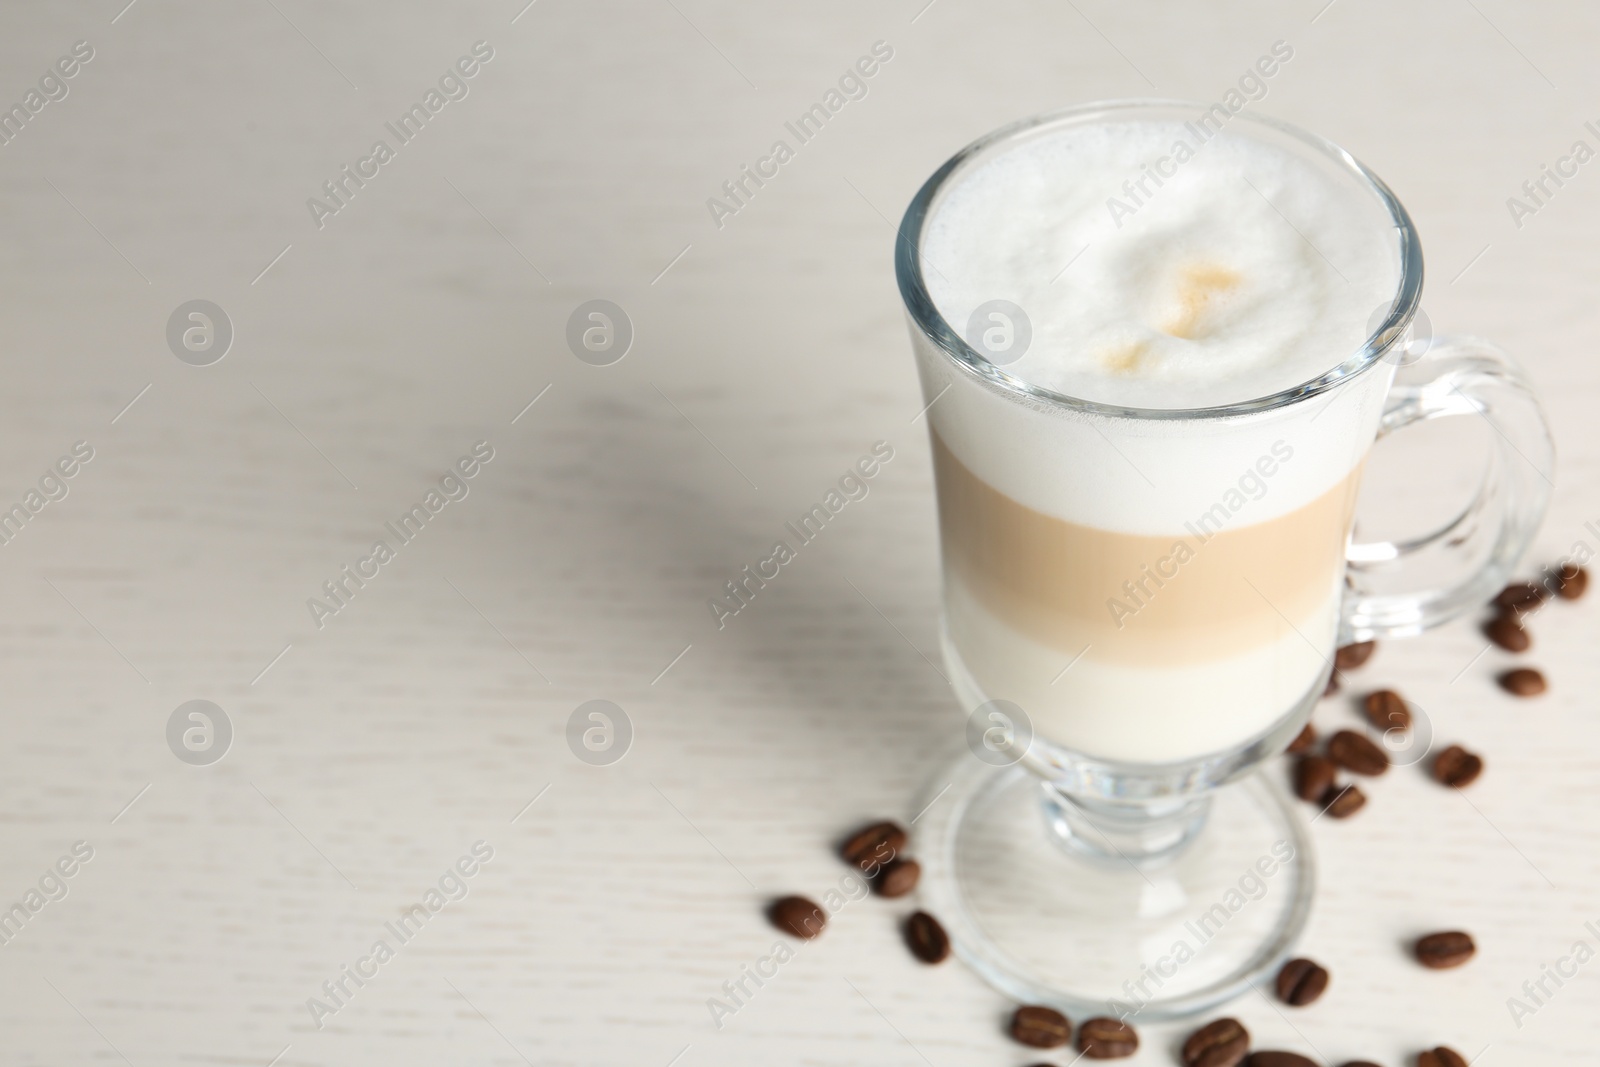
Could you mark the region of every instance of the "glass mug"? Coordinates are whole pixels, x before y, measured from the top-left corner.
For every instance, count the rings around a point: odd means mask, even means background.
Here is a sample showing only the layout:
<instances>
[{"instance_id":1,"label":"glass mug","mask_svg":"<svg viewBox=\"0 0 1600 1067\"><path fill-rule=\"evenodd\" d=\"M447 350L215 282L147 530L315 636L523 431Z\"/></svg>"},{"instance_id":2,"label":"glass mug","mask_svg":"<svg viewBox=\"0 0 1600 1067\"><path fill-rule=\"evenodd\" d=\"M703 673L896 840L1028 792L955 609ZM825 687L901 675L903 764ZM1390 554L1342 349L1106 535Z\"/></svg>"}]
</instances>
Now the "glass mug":
<instances>
[{"instance_id":1,"label":"glass mug","mask_svg":"<svg viewBox=\"0 0 1600 1067\"><path fill-rule=\"evenodd\" d=\"M1162 100L1100 103L1019 122L978 140L941 167L912 199L899 232L895 262L925 400L936 475L943 569L943 651L950 681L968 721L969 756L936 781L916 826L925 905L947 925L958 953L996 987L1023 1002L1053 1004L1070 1013L1171 1018L1202 1011L1234 995L1284 960L1308 917L1315 871L1305 825L1280 790L1252 771L1301 732L1332 674L1339 645L1414 635L1480 606L1507 582L1548 504L1554 450L1537 400L1511 357L1484 341L1432 337L1414 323L1423 286L1420 242L1406 210L1378 178L1338 146L1273 119L1237 114L1217 137L1252 137L1315 167L1363 206L1362 226L1391 253L1394 287L1349 357L1290 389L1235 404L1187 409L1125 407L1064 395L1013 376L985 339L944 320L924 281L923 235L955 180L1022 141L1076 126L1144 120L1197 120L1206 105ZM1475 499L1439 531L1402 541L1350 543L1359 476L1374 440L1411 424L1452 415L1479 415L1495 429L1490 463ZM1091 501L1095 523L1071 522L1026 504L1047 490L1053 499ZM1428 739L1383 736L1420 759ZM1000 344L1019 328L999 301ZM1423 573L1447 575L1424 588L1395 588Z\"/></svg>"}]
</instances>

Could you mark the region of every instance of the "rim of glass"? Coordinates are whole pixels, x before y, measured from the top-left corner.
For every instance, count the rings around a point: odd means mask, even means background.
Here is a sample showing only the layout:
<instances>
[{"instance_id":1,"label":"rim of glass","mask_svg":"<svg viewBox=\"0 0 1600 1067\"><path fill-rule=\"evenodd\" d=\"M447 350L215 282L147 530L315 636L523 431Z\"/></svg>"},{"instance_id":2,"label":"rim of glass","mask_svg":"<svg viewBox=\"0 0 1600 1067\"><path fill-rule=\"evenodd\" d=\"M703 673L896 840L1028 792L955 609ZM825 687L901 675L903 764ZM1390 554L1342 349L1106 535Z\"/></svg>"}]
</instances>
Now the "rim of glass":
<instances>
[{"instance_id":1,"label":"rim of glass","mask_svg":"<svg viewBox=\"0 0 1600 1067\"><path fill-rule=\"evenodd\" d=\"M1210 105L1181 99L1132 98L1079 105L1026 118L990 132L957 152L927 179L907 207L894 247L896 275L902 299L918 328L962 368L1009 391L1083 412L1110 416L1155 419L1220 418L1261 412L1319 395L1368 369L1405 333L1419 305L1423 279L1421 242L1407 211L1386 184L1345 149L1304 129L1267 116L1239 113L1232 118L1285 134L1319 151L1366 184L1388 215L1399 237L1400 277L1389 315L1362 346L1335 367L1296 385L1261 397L1222 405L1193 408L1145 408L1097 402L1050 390L1011 375L976 352L946 320L935 305L925 284L920 254L921 237L934 200L956 171L990 149L1016 140L1044 126L1104 115L1114 119L1139 110L1193 108L1203 113Z\"/></svg>"}]
</instances>

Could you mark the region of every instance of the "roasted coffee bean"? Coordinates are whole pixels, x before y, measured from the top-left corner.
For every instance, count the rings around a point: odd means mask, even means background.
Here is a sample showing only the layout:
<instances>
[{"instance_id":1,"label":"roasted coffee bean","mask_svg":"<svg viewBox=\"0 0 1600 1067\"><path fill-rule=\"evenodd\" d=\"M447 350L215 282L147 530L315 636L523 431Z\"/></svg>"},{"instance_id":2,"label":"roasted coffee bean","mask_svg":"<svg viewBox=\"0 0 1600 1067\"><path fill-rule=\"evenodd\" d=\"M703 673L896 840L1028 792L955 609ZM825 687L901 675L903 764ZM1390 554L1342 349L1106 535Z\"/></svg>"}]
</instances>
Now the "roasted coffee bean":
<instances>
[{"instance_id":1,"label":"roasted coffee bean","mask_svg":"<svg viewBox=\"0 0 1600 1067\"><path fill-rule=\"evenodd\" d=\"M1360 667L1368 661L1376 649L1376 641L1366 641L1340 647L1335 654L1335 664L1338 670L1352 670Z\"/></svg>"},{"instance_id":2,"label":"roasted coffee bean","mask_svg":"<svg viewBox=\"0 0 1600 1067\"><path fill-rule=\"evenodd\" d=\"M1287 751L1292 754L1301 754L1310 750L1315 744L1317 740L1317 735L1313 726L1309 722L1288 746Z\"/></svg>"},{"instance_id":3,"label":"roasted coffee bean","mask_svg":"<svg viewBox=\"0 0 1600 1067\"><path fill-rule=\"evenodd\" d=\"M1564 599L1576 599L1582 596L1587 587L1588 575L1585 569L1575 564L1568 563L1553 572L1552 579L1557 595Z\"/></svg>"},{"instance_id":4,"label":"roasted coffee bean","mask_svg":"<svg viewBox=\"0 0 1600 1067\"><path fill-rule=\"evenodd\" d=\"M1297 796L1309 802L1316 802L1333 783L1336 773L1335 765L1327 758L1315 755L1303 756L1296 764L1294 774L1294 787Z\"/></svg>"},{"instance_id":5,"label":"roasted coffee bean","mask_svg":"<svg viewBox=\"0 0 1600 1067\"><path fill-rule=\"evenodd\" d=\"M1044 1006L1022 1006L1015 1011L1010 1026L1010 1034L1018 1043L1038 1048L1053 1048L1067 1044L1073 1031L1070 1021L1058 1011Z\"/></svg>"},{"instance_id":6,"label":"roasted coffee bean","mask_svg":"<svg viewBox=\"0 0 1600 1067\"><path fill-rule=\"evenodd\" d=\"M1350 1061L1342 1065L1342 1067L1378 1067L1380 1066L1370 1061Z\"/></svg>"},{"instance_id":7,"label":"roasted coffee bean","mask_svg":"<svg viewBox=\"0 0 1600 1067\"><path fill-rule=\"evenodd\" d=\"M1252 1053L1245 1062L1245 1067L1319 1067L1314 1061L1304 1056L1291 1052L1270 1050Z\"/></svg>"},{"instance_id":8,"label":"roasted coffee bean","mask_svg":"<svg viewBox=\"0 0 1600 1067\"><path fill-rule=\"evenodd\" d=\"M1370 722L1380 730L1400 729L1405 730L1410 728L1412 720L1410 709L1403 698L1396 691L1386 689L1373 692L1367 696L1364 702L1364 711Z\"/></svg>"},{"instance_id":9,"label":"roasted coffee bean","mask_svg":"<svg viewBox=\"0 0 1600 1067\"><path fill-rule=\"evenodd\" d=\"M1334 762L1358 774L1366 776L1382 775L1389 767L1389 759L1385 752L1365 735L1348 730L1341 730L1330 738L1327 751Z\"/></svg>"},{"instance_id":10,"label":"roasted coffee bean","mask_svg":"<svg viewBox=\"0 0 1600 1067\"><path fill-rule=\"evenodd\" d=\"M1513 612L1500 615L1484 626L1484 634L1494 644L1510 652L1518 653L1526 651L1531 645L1531 637Z\"/></svg>"},{"instance_id":11,"label":"roasted coffee bean","mask_svg":"<svg viewBox=\"0 0 1600 1067\"><path fill-rule=\"evenodd\" d=\"M1337 673L1330 674L1321 699L1325 699L1336 694L1339 690L1340 686Z\"/></svg>"},{"instance_id":12,"label":"roasted coffee bean","mask_svg":"<svg viewBox=\"0 0 1600 1067\"><path fill-rule=\"evenodd\" d=\"M1519 697L1530 697L1544 693L1547 687L1546 679L1539 671L1529 668L1519 668L1504 673L1497 678L1500 685L1509 692Z\"/></svg>"},{"instance_id":13,"label":"roasted coffee bean","mask_svg":"<svg viewBox=\"0 0 1600 1067\"><path fill-rule=\"evenodd\" d=\"M1481 758L1458 745L1451 745L1436 756L1432 768L1432 776L1442 784L1458 788L1467 786L1477 779L1483 769L1483 762Z\"/></svg>"},{"instance_id":14,"label":"roasted coffee bean","mask_svg":"<svg viewBox=\"0 0 1600 1067\"><path fill-rule=\"evenodd\" d=\"M804 940L813 939L821 933L826 924L826 915L821 906L806 898L799 896L787 896L776 901L769 907L768 916L773 925L782 931Z\"/></svg>"},{"instance_id":15,"label":"roasted coffee bean","mask_svg":"<svg viewBox=\"0 0 1600 1067\"><path fill-rule=\"evenodd\" d=\"M1085 1021L1078 1029L1078 1048L1088 1059L1115 1059L1133 1055L1140 1045L1137 1034L1131 1025L1113 1018L1098 1017Z\"/></svg>"},{"instance_id":16,"label":"roasted coffee bean","mask_svg":"<svg viewBox=\"0 0 1600 1067\"><path fill-rule=\"evenodd\" d=\"M1185 1041L1181 1050L1181 1057L1184 1067L1237 1067L1249 1052L1250 1034L1239 1021L1229 1016L1214 1021L1191 1034Z\"/></svg>"},{"instance_id":17,"label":"roasted coffee bean","mask_svg":"<svg viewBox=\"0 0 1600 1067\"><path fill-rule=\"evenodd\" d=\"M1286 1003L1296 1007L1308 1005L1322 995L1329 983L1329 974L1323 967L1309 959L1297 958L1286 962L1277 974L1276 991L1280 999Z\"/></svg>"},{"instance_id":18,"label":"roasted coffee bean","mask_svg":"<svg viewBox=\"0 0 1600 1067\"><path fill-rule=\"evenodd\" d=\"M1331 786L1319 800L1320 805L1327 814L1336 819L1348 818L1364 807L1366 800L1365 794L1353 783L1342 786Z\"/></svg>"},{"instance_id":19,"label":"roasted coffee bean","mask_svg":"<svg viewBox=\"0 0 1600 1067\"><path fill-rule=\"evenodd\" d=\"M884 864L876 877L871 880L872 889L881 896L888 898L896 898L904 896L914 890L920 878L920 866L915 860L896 858Z\"/></svg>"},{"instance_id":20,"label":"roasted coffee bean","mask_svg":"<svg viewBox=\"0 0 1600 1067\"><path fill-rule=\"evenodd\" d=\"M923 911L918 911L911 915L904 925L904 938L912 954L925 963L938 964L950 955L950 941L943 927L934 917Z\"/></svg>"},{"instance_id":21,"label":"roasted coffee bean","mask_svg":"<svg viewBox=\"0 0 1600 1067\"><path fill-rule=\"evenodd\" d=\"M1441 1046L1418 1054L1417 1061L1417 1067L1469 1067L1469 1063L1461 1054L1450 1048Z\"/></svg>"},{"instance_id":22,"label":"roasted coffee bean","mask_svg":"<svg viewBox=\"0 0 1600 1067\"><path fill-rule=\"evenodd\" d=\"M1470 935L1460 931L1447 931L1427 935L1419 939L1414 946L1415 956L1420 963L1431 969L1446 969L1460 966L1472 958L1475 953L1475 944Z\"/></svg>"},{"instance_id":23,"label":"roasted coffee bean","mask_svg":"<svg viewBox=\"0 0 1600 1067\"><path fill-rule=\"evenodd\" d=\"M906 847L907 832L892 821L882 821L862 828L845 840L839 848L839 853L846 862L862 870L868 870L893 858Z\"/></svg>"},{"instance_id":24,"label":"roasted coffee bean","mask_svg":"<svg viewBox=\"0 0 1600 1067\"><path fill-rule=\"evenodd\" d=\"M1493 600L1493 605L1502 611L1514 611L1520 613L1541 603L1547 594L1543 587L1531 582L1521 582L1507 585Z\"/></svg>"}]
</instances>

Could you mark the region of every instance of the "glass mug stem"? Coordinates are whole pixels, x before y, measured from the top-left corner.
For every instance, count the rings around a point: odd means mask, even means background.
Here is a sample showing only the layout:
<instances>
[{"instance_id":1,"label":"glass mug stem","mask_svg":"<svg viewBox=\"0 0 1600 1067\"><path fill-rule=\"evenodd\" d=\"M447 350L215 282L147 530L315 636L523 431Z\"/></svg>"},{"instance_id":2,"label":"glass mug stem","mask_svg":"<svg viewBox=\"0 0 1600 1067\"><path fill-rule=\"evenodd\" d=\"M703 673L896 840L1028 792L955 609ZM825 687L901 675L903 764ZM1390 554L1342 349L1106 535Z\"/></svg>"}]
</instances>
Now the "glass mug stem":
<instances>
[{"instance_id":1,"label":"glass mug stem","mask_svg":"<svg viewBox=\"0 0 1600 1067\"><path fill-rule=\"evenodd\" d=\"M1042 808L1046 828L1059 846L1079 856L1107 864L1127 864L1140 868L1159 866L1176 857L1197 837L1204 825L1210 806L1210 796L1170 797L1139 801L1118 801L1075 796L1051 782L1044 782Z\"/></svg>"}]
</instances>

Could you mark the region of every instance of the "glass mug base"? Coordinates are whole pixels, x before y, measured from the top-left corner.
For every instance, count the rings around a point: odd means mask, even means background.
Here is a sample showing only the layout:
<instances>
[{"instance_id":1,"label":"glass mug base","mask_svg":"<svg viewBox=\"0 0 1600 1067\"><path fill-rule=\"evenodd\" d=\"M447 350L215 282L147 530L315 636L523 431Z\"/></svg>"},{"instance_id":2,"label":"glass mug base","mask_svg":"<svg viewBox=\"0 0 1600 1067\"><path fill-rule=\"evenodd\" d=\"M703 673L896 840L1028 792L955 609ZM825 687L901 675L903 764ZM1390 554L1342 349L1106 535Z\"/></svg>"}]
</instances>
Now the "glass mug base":
<instances>
[{"instance_id":1,"label":"glass mug base","mask_svg":"<svg viewBox=\"0 0 1600 1067\"><path fill-rule=\"evenodd\" d=\"M932 783L924 802L932 804L916 823L913 850L923 865L920 904L944 924L959 957L993 987L1023 1004L1051 1005L1077 1020L1099 1015L1154 1022L1203 1012L1262 982L1288 956L1309 917L1314 881L1314 861L1305 825L1284 794L1258 773L1209 793L1199 829L1159 863L1114 860L1073 849L1054 824L1058 803L1049 786L1021 765L995 768L966 756Z\"/></svg>"}]
</instances>

